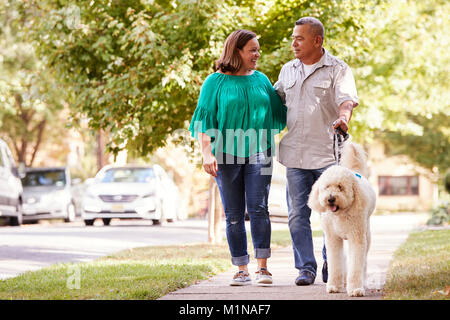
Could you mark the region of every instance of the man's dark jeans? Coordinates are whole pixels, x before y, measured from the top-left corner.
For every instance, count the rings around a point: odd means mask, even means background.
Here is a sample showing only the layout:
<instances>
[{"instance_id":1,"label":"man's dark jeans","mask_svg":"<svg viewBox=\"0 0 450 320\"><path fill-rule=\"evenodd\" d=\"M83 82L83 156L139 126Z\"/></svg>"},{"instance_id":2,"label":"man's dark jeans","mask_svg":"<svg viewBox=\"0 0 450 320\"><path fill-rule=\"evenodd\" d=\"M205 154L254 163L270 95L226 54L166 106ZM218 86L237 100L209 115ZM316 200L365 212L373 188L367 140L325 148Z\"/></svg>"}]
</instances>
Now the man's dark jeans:
<instances>
[{"instance_id":1,"label":"man's dark jeans","mask_svg":"<svg viewBox=\"0 0 450 320\"><path fill-rule=\"evenodd\" d=\"M300 272L307 271L312 273L315 278L317 269L317 264L315 259L310 221L311 211L307 204L309 195L313 185L324 171L329 167L319 169L311 170L295 168L287 168L287 190L286 194L288 207L288 211L289 227L292 240L294 255L295 266ZM324 245L322 252L324 261L326 261L326 250Z\"/></svg>"}]
</instances>

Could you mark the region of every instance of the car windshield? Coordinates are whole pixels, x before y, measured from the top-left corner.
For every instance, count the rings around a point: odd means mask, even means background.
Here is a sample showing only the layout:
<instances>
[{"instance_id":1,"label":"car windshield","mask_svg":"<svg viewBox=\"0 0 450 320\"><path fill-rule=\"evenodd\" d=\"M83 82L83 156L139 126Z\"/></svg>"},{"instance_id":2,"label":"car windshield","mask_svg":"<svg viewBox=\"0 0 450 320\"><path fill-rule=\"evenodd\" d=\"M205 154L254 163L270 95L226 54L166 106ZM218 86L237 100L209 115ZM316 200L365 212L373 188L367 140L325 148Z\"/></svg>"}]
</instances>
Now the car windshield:
<instances>
[{"instance_id":1,"label":"car windshield","mask_svg":"<svg viewBox=\"0 0 450 320\"><path fill-rule=\"evenodd\" d=\"M106 171L102 177L100 177L100 182L105 183L132 182L130 183L145 183L150 181L156 177L154 172L152 168L117 168L113 169L110 169Z\"/></svg>"},{"instance_id":2,"label":"car windshield","mask_svg":"<svg viewBox=\"0 0 450 320\"><path fill-rule=\"evenodd\" d=\"M52 186L61 187L66 185L66 178L64 170L46 170L44 171L35 171L27 172L25 177L22 180L23 186Z\"/></svg>"}]
</instances>

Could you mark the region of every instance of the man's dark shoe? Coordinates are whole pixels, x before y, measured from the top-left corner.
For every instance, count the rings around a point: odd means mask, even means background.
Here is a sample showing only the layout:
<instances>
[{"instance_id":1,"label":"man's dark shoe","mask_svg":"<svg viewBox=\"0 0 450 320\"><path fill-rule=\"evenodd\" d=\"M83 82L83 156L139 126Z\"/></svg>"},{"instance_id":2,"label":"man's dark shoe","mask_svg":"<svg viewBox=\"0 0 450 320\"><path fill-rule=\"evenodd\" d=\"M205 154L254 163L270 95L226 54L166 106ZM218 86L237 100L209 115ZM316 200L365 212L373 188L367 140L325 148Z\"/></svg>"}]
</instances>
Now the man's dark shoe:
<instances>
[{"instance_id":1,"label":"man's dark shoe","mask_svg":"<svg viewBox=\"0 0 450 320\"><path fill-rule=\"evenodd\" d=\"M324 283L327 283L328 277L328 270L327 261L324 261L322 271L322 279Z\"/></svg>"},{"instance_id":2,"label":"man's dark shoe","mask_svg":"<svg viewBox=\"0 0 450 320\"><path fill-rule=\"evenodd\" d=\"M306 271L304 271L300 273L300 275L296 278L295 283L296 285L300 286L304 286L313 284L315 280L315 276L310 272Z\"/></svg>"}]
</instances>

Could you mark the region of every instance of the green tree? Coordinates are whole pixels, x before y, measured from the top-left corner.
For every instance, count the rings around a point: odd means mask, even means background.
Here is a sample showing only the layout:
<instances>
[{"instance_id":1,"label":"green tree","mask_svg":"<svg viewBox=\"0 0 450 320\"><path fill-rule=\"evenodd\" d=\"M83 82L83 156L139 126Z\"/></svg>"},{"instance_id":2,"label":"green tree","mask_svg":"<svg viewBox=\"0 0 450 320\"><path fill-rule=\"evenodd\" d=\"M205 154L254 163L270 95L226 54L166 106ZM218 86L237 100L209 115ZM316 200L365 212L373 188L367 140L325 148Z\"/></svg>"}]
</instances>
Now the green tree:
<instances>
[{"instance_id":1,"label":"green tree","mask_svg":"<svg viewBox=\"0 0 450 320\"><path fill-rule=\"evenodd\" d=\"M140 155L144 155L164 144L168 135L176 129L184 127L189 114L193 112L201 83L211 69L210 35L214 24L210 18L216 10L217 3L213 1L182 1L178 2L156 1L143 2L139 1L86 1L73 8L68 1L61 1L57 4L49 1L38 7L40 13L34 17L33 27L38 31L34 34L38 52L47 59L48 66L57 71L61 79L70 86L71 104L75 121L82 115L88 116L90 129L102 129L109 133L111 139L107 146L114 154L125 147ZM28 7L37 8L37 3L29 2ZM49 19L41 20L40 15L45 15Z\"/></svg>"},{"instance_id":2,"label":"green tree","mask_svg":"<svg viewBox=\"0 0 450 320\"><path fill-rule=\"evenodd\" d=\"M367 73L365 79L365 102L371 106L369 116L374 119L372 136L378 135L385 144L389 155L405 154L416 163L438 175L440 182L449 165L450 128L450 92L449 88L450 56L446 48L450 40L448 32L450 25L448 14L450 10L450 2L426 0L420 1L390 2L381 21L377 22L376 35L373 41L374 48L379 54L373 56L366 67L361 68Z\"/></svg>"},{"instance_id":3,"label":"green tree","mask_svg":"<svg viewBox=\"0 0 450 320\"><path fill-rule=\"evenodd\" d=\"M57 139L64 130L60 117L60 113L63 109L64 102L60 93L61 87L55 82L50 70L46 69L44 64L36 57L34 49L26 40L23 24L22 15L17 9L15 1L2 1L0 5L0 23L3 27L0 31L0 135L12 145L18 161L23 162L28 166L32 165L39 150L46 141Z\"/></svg>"},{"instance_id":4,"label":"green tree","mask_svg":"<svg viewBox=\"0 0 450 320\"><path fill-rule=\"evenodd\" d=\"M392 155L406 155L416 163L430 170L431 172L444 174L450 167L450 118L448 114L442 113L437 113L428 118L417 115L407 114L409 121L422 129L422 133L419 135L411 133L395 131L390 131L386 130L384 133L384 138L387 154Z\"/></svg>"},{"instance_id":5,"label":"green tree","mask_svg":"<svg viewBox=\"0 0 450 320\"><path fill-rule=\"evenodd\" d=\"M353 68L361 105L355 110L350 129L353 136L361 142L369 142L375 138L384 141L392 155L399 154L407 155L415 162L433 172L445 173L449 165L450 118L449 91L450 58L447 48L450 38L448 34L450 23L448 16L450 5L448 1L431 0L419 1L300 1L278 0L256 25L264 52L262 59L262 68L275 80L281 65L291 57L289 36L292 31L293 21L302 16L314 16L323 21L326 29L325 46L330 52L348 63Z\"/></svg>"},{"instance_id":6,"label":"green tree","mask_svg":"<svg viewBox=\"0 0 450 320\"><path fill-rule=\"evenodd\" d=\"M412 135L426 139L421 133L425 130L420 121L412 121L413 117L425 117L429 119L438 114L448 115L449 54L446 49L449 38L445 31L450 29L448 15L450 3L443 0L411 0L399 2L393 0L343 1L307 0L224 0L124 1L114 0L80 1L74 6L71 1L28 1L22 5L23 9L36 13L30 23L30 36L35 41L38 53L69 87L68 93L75 121L82 115L88 116L90 129L109 131L109 150L116 153L124 147L138 155L145 155L164 145L168 136L179 128L185 128L194 110L200 87L206 76L213 71L213 62L219 55L225 38L233 29L244 28L253 30L259 35L262 51L260 68L274 83L283 64L293 58L290 46L290 37L295 21L302 16L314 16L323 21L326 29L325 46L330 52L348 63L354 72L361 105L355 110L351 125L351 133L359 142L368 142L377 137L391 138L384 131ZM436 127L426 127L433 131Z\"/></svg>"}]
</instances>

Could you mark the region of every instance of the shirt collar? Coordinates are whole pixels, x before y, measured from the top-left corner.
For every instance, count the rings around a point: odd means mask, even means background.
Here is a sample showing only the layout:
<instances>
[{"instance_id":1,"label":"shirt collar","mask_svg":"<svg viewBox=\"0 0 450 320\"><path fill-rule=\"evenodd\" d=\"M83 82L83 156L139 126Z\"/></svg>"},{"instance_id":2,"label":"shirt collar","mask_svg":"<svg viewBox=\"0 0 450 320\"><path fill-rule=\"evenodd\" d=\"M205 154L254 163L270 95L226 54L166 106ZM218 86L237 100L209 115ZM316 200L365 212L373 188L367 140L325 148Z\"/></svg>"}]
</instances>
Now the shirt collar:
<instances>
[{"instance_id":1,"label":"shirt collar","mask_svg":"<svg viewBox=\"0 0 450 320\"><path fill-rule=\"evenodd\" d=\"M324 47L323 50L324 53L321 58L318 62L317 64L317 68L318 68L324 65L329 66L333 65L332 64L329 53L328 52ZM297 67L301 66L302 63L300 59L296 58L293 64L293 67L297 68Z\"/></svg>"}]
</instances>

